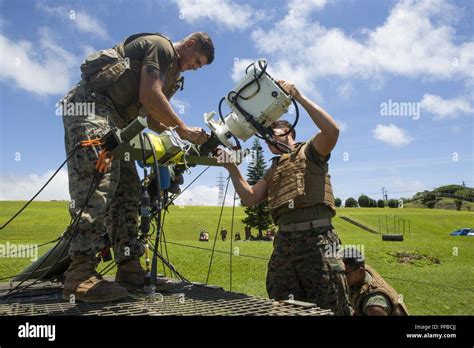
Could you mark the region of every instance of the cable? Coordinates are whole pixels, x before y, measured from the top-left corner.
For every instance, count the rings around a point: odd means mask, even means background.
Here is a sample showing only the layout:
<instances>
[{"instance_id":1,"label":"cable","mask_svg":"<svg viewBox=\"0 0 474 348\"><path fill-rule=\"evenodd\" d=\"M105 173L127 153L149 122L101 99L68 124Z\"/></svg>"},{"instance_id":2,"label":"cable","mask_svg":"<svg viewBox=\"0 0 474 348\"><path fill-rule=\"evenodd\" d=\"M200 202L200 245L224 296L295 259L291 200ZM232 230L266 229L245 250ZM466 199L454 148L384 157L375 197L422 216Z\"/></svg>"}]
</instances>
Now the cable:
<instances>
[{"instance_id":1,"label":"cable","mask_svg":"<svg viewBox=\"0 0 474 348\"><path fill-rule=\"evenodd\" d=\"M169 257L168 250L166 242L166 237L164 228L166 213L166 209L164 213L163 212L162 226L161 228L163 239L166 256L167 261L171 263Z\"/></svg>"},{"instance_id":2,"label":"cable","mask_svg":"<svg viewBox=\"0 0 474 348\"><path fill-rule=\"evenodd\" d=\"M186 244L179 243L173 242L169 242L168 240L167 244L175 245L185 247L196 249L209 251L213 251L213 249L195 246L190 245ZM248 258L263 260L268 262L270 260L269 258L259 257L259 256L240 254L239 252L239 257L243 257ZM229 252L227 251L220 250L216 249L215 252L220 253L229 254Z\"/></svg>"},{"instance_id":3,"label":"cable","mask_svg":"<svg viewBox=\"0 0 474 348\"><path fill-rule=\"evenodd\" d=\"M232 267L233 247L232 249L233 243L233 237L234 239L233 232L234 225L235 209L236 192L234 189L233 205L232 210L231 229L230 251L230 265L229 270L230 268L230 274L229 278L230 282L230 291L232 291L232 279L233 281Z\"/></svg>"},{"instance_id":4,"label":"cable","mask_svg":"<svg viewBox=\"0 0 474 348\"><path fill-rule=\"evenodd\" d=\"M100 276L103 276L109 272L118 265L114 262L116 261L111 261L99 272L98 272Z\"/></svg>"},{"instance_id":5,"label":"cable","mask_svg":"<svg viewBox=\"0 0 474 348\"><path fill-rule=\"evenodd\" d=\"M460 290L474 292L474 289L449 286L441 284L432 283L414 280L406 279L399 278L393 277L384 276L384 278L395 280L399 280L401 281L415 283L433 286L434 287L442 287L450 289Z\"/></svg>"},{"instance_id":6,"label":"cable","mask_svg":"<svg viewBox=\"0 0 474 348\"><path fill-rule=\"evenodd\" d=\"M166 264L166 265L170 270L172 272L176 275L179 279L188 283L192 283L189 280L179 273L176 269L171 263L164 259L164 257L159 253L157 253L157 257L160 258L161 261ZM151 242L150 243L155 250L155 245Z\"/></svg>"},{"instance_id":7,"label":"cable","mask_svg":"<svg viewBox=\"0 0 474 348\"><path fill-rule=\"evenodd\" d=\"M161 186L159 168L158 161L155 149L149 136L146 132L144 135L148 141L151 148L154 162L153 164L155 173L155 179L157 195L155 198L155 205L156 209L153 216L157 222L155 240L155 244L150 243L153 247L153 255L152 259L151 272L147 276L145 284L148 285L147 282L150 281L151 291L153 294L156 284L157 270L158 244L160 239L161 229L161 212L162 208L161 193Z\"/></svg>"},{"instance_id":8,"label":"cable","mask_svg":"<svg viewBox=\"0 0 474 348\"><path fill-rule=\"evenodd\" d=\"M261 139L267 141L284 153L291 152L292 149L285 144L276 140L275 140L273 131L269 128L264 128L263 125L256 121L255 117L249 113L239 104L238 99L248 100L258 93L260 89L259 79L265 74L271 78L271 77L266 71L268 64L266 60L261 59L257 61L260 71L257 75L257 68L255 67L255 63L252 63L245 69L246 75L250 67L254 68L253 74L254 78L248 82L237 91L232 91L228 93L227 98L237 109L252 126L254 127L258 134L254 134ZM285 136L291 133L296 126L299 120L299 108L294 98L290 97L295 108L296 113L295 120L289 130L282 135ZM245 97L241 96L241 93L254 83L257 83L257 90L252 95ZM219 104L219 109L221 120L223 119L220 109L222 99ZM279 88L286 93L282 87L275 81Z\"/></svg>"},{"instance_id":9,"label":"cable","mask_svg":"<svg viewBox=\"0 0 474 348\"><path fill-rule=\"evenodd\" d=\"M75 226L73 232L71 233L66 245L61 253L56 259L52 266L46 269L46 270L43 274L30 284L23 287L20 286L29 279L27 278L23 280L6 294L5 297L8 297L16 293L32 286L40 282L45 275L60 261L64 253L68 249L71 242L77 232L77 230L79 223L78 223L89 200L95 190L96 186L96 182L97 178L101 177L101 173L96 171L91 183L83 205L80 211L76 216L73 223ZM32 274L38 270L48 258L46 257L39 263L31 273ZM60 244L59 241L53 248L50 253L50 256L54 251ZM62 233L61 240L65 238L66 233ZM68 232L72 226L70 226L67 231Z\"/></svg>"},{"instance_id":10,"label":"cable","mask_svg":"<svg viewBox=\"0 0 474 348\"><path fill-rule=\"evenodd\" d=\"M39 248L46 245L51 244L60 240L62 238L60 237L59 237L55 239L38 245L36 245L32 247L25 249L19 250L15 253L8 253L7 257L9 257L13 255L15 255L21 252L25 252L36 248Z\"/></svg>"},{"instance_id":11,"label":"cable","mask_svg":"<svg viewBox=\"0 0 474 348\"><path fill-rule=\"evenodd\" d=\"M175 200L191 186L196 180L208 170L211 166L208 166L189 184L179 193L172 198L163 208L163 209L167 209Z\"/></svg>"},{"instance_id":12,"label":"cable","mask_svg":"<svg viewBox=\"0 0 474 348\"><path fill-rule=\"evenodd\" d=\"M397 277L382 276L388 279L398 280L411 283L416 283L428 285L434 287L442 287L455 290L464 291L468 291L472 292L474 289L457 287L449 286L441 284L425 282L408 279L396 278ZM175 245L190 248L208 251L213 251L213 249L200 247L191 245L168 241L167 244ZM247 258L258 259L264 261L268 261L271 259L252 255L240 254L239 253L239 257L243 257ZM230 252L221 250L215 250L215 252L226 254Z\"/></svg>"},{"instance_id":13,"label":"cable","mask_svg":"<svg viewBox=\"0 0 474 348\"><path fill-rule=\"evenodd\" d=\"M223 212L226 197L229 184L230 180L230 175L227 179L227 183L224 195L224 198L222 203L221 210L217 226L215 238L214 240L212 252L210 260L209 265L208 271L206 279L206 284L208 284L209 277L210 275L213 258L219 229Z\"/></svg>"},{"instance_id":14,"label":"cable","mask_svg":"<svg viewBox=\"0 0 474 348\"><path fill-rule=\"evenodd\" d=\"M37 197L49 183L69 160L77 150L79 148L80 144L81 143L77 143L68 153L66 159L60 166L46 182L40 189L24 206L5 223L0 227L0 230L4 229L8 224L12 221Z\"/></svg>"}]
</instances>

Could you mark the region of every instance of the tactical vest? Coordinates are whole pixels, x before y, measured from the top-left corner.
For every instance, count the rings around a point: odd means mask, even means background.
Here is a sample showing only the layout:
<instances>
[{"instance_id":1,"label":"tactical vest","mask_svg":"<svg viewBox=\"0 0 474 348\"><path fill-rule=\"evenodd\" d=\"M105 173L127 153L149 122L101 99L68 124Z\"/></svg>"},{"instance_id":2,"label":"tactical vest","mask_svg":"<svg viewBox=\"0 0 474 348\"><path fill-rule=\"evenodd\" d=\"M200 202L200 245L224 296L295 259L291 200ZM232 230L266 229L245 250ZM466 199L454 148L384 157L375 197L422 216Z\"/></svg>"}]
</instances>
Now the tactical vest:
<instances>
[{"instance_id":1,"label":"tactical vest","mask_svg":"<svg viewBox=\"0 0 474 348\"><path fill-rule=\"evenodd\" d=\"M329 207L332 211L335 211L335 203L327 164L322 168L306 158L305 152L305 148L306 143L300 143L291 153L282 155L274 159L271 167L267 186L268 190L268 204L273 221L277 221L280 216L291 211L298 208L309 207L318 204L324 204Z\"/></svg>"},{"instance_id":2,"label":"tactical vest","mask_svg":"<svg viewBox=\"0 0 474 348\"><path fill-rule=\"evenodd\" d=\"M403 316L408 315L407 309L404 303L400 300L399 295L396 290L383 279L382 276L368 265L366 265L365 268L367 272L371 275L372 279L370 283L365 283L355 295L352 302L354 306L355 315L364 315L362 308L364 300L368 295L377 293L385 295L389 299L391 306L392 311L388 315L397 316Z\"/></svg>"},{"instance_id":3,"label":"tactical vest","mask_svg":"<svg viewBox=\"0 0 474 348\"><path fill-rule=\"evenodd\" d=\"M170 66L168 68L162 90L164 95L170 100L177 90L183 87L183 78L180 79L180 71L178 63L179 56L172 43L168 38L158 33L141 33L127 37L123 42L111 49L97 52L89 56L81 66L82 74L83 79L88 82L96 91L105 93L114 103L118 112L123 119L127 123L136 118L142 105L139 99L139 78L142 66L142 61L130 60L125 56L124 46L134 40L142 36L155 35L161 36L169 42L173 53Z\"/></svg>"}]
</instances>

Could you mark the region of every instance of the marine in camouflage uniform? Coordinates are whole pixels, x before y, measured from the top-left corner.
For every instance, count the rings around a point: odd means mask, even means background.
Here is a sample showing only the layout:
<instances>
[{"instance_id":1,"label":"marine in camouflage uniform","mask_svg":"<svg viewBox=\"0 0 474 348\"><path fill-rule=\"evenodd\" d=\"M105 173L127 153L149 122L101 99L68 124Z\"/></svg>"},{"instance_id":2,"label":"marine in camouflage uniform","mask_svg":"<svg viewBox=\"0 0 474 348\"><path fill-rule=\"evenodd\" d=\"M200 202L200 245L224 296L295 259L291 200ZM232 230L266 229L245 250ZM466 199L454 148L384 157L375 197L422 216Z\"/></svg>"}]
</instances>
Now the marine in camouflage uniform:
<instances>
[{"instance_id":1,"label":"marine in camouflage uniform","mask_svg":"<svg viewBox=\"0 0 474 348\"><path fill-rule=\"evenodd\" d=\"M238 194L247 207L267 200L273 221L279 228L274 241L274 249L269 263L266 284L269 297L278 300L296 300L314 303L321 308L332 310L336 315L350 315L352 311L349 302L349 293L347 281L344 273L345 268L338 252L340 241L331 223L335 213L334 199L327 164L331 151L336 143L339 131L336 122L320 107L298 92L295 86L285 81L279 81L282 88L303 106L321 132L305 143L295 143L295 131L290 132L291 126L287 121L276 121L271 125L276 139L281 144L277 147L268 143L271 152L278 156L273 159L271 167L262 179L252 186L248 184L235 164L225 164Z\"/></svg>"},{"instance_id":2,"label":"marine in camouflage uniform","mask_svg":"<svg viewBox=\"0 0 474 348\"><path fill-rule=\"evenodd\" d=\"M137 238L138 208L141 191L141 185L134 161L123 158L118 158L113 160L88 202L78 223L77 232L71 241L70 256L95 256L100 249L105 247L104 233L109 233L113 248L116 262L120 263L128 259L140 257L144 251L143 245ZM116 127L121 128L126 124L118 114L113 103L109 98L94 92L87 83L81 82L64 100L63 102L86 105L92 105L93 112L85 116L79 115L63 115L66 152L71 151L76 144L82 141L103 137L107 132ZM68 162L69 189L71 198L70 213L73 218L79 213L85 201L93 177L96 171L95 166L98 159L98 149L93 147L84 147L77 150Z\"/></svg>"},{"instance_id":3,"label":"marine in camouflage uniform","mask_svg":"<svg viewBox=\"0 0 474 348\"><path fill-rule=\"evenodd\" d=\"M156 110L165 105L158 115L166 115L164 126L175 126L182 137L192 142L201 143L208 137L201 129L187 127L172 110L168 101L183 84L180 72L197 68L212 63L214 51L211 39L204 33L194 33L175 44L161 34L142 33L130 36L114 48L97 52L88 57L82 65L82 81L60 101L65 133L65 145L67 154L81 141L100 138L115 127L122 128L135 119L145 105L141 105L142 73L146 69L149 93L148 106L155 112L148 114L148 125L152 130L161 131L164 127L158 119ZM66 300L72 295L85 302L103 302L120 299L128 295L126 290L118 285L96 278L95 271L97 253L106 245L107 235L111 242L118 267L116 282L124 285L143 286L145 273L140 264L139 258L144 252L144 246L138 238L138 211L141 192L141 185L134 162L125 154L124 158L113 159L86 204L71 241L69 251L72 262L66 274L63 296ZM69 190L71 198L70 212L73 219L79 214L85 203L96 169L99 147L79 147L68 161ZM164 98L162 104L154 104L159 98ZM158 85L162 88L160 93L154 91Z\"/></svg>"},{"instance_id":4,"label":"marine in camouflage uniform","mask_svg":"<svg viewBox=\"0 0 474 348\"><path fill-rule=\"evenodd\" d=\"M344 273L345 267L337 251L341 242L331 223L331 218L335 215L334 202L327 166L329 156L323 157L314 150L314 137L309 142L296 144L291 153L274 158L272 165L264 177L267 184L269 206L273 221L280 227L274 242L274 250L268 265L266 284L269 297L278 300L293 299L317 304L320 308L331 309L336 315L351 315L349 303L349 288ZM294 196L299 190L304 196Z\"/></svg>"},{"instance_id":5,"label":"marine in camouflage uniform","mask_svg":"<svg viewBox=\"0 0 474 348\"><path fill-rule=\"evenodd\" d=\"M346 267L346 275L350 289L350 298L351 304L354 309L354 315L359 316L384 316L388 315L393 316L403 316L408 315L408 311L403 299L393 287L375 270L370 266L366 264L363 255L353 248L348 248L343 251L344 256L343 260Z\"/></svg>"}]
</instances>

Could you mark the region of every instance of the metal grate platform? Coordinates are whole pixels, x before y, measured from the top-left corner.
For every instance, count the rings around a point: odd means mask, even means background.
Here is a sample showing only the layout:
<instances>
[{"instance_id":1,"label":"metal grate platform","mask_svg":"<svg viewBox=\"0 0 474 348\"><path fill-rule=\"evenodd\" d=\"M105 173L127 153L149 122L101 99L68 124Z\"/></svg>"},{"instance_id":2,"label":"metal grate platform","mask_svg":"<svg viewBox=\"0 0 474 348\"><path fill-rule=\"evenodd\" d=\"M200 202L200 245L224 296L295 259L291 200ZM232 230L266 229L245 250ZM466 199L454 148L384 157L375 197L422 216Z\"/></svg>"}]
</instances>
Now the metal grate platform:
<instances>
[{"instance_id":1,"label":"metal grate platform","mask_svg":"<svg viewBox=\"0 0 474 348\"><path fill-rule=\"evenodd\" d=\"M77 302L75 304L62 300L62 286L58 284L40 284L8 298L0 297L0 316L14 316L18 315L31 316L41 315L112 316L135 316L194 315L211 316L215 315L234 316L315 316L332 315L331 310L324 310L312 304L295 301L291 302L279 302L244 294L226 291L219 287L197 284L177 283L175 289L165 292L157 293L154 300L149 299L143 292L131 292L129 297L123 300L109 303L91 304ZM0 285L0 290L9 289L9 284L4 283Z\"/></svg>"}]
</instances>

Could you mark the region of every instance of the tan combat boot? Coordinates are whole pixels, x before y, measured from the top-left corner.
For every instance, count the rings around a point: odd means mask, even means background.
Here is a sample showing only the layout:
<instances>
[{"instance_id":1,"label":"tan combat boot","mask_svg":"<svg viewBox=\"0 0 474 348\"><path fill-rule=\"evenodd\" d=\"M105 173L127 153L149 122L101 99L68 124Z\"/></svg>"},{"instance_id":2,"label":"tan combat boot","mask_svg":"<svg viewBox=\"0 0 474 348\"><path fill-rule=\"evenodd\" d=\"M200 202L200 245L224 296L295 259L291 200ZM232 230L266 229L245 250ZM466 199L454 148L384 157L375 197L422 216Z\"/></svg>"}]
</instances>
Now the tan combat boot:
<instances>
[{"instance_id":1,"label":"tan combat boot","mask_svg":"<svg viewBox=\"0 0 474 348\"><path fill-rule=\"evenodd\" d=\"M144 280L146 275L146 271L142 267L139 259L130 259L118 264L118 268L115 279L115 282L119 284L129 290L136 289L142 289L145 284ZM166 291L171 289L176 285L173 281L163 278L157 277L156 282L156 291Z\"/></svg>"},{"instance_id":2,"label":"tan combat boot","mask_svg":"<svg viewBox=\"0 0 474 348\"><path fill-rule=\"evenodd\" d=\"M99 275L95 272L96 263L96 259L88 256L81 256L77 257L72 257L72 262L66 274L63 292L63 299L69 301L71 300L71 295L74 295L75 300L90 303L100 303L114 301L127 297L128 293L126 289L112 282L101 279Z\"/></svg>"}]
</instances>

